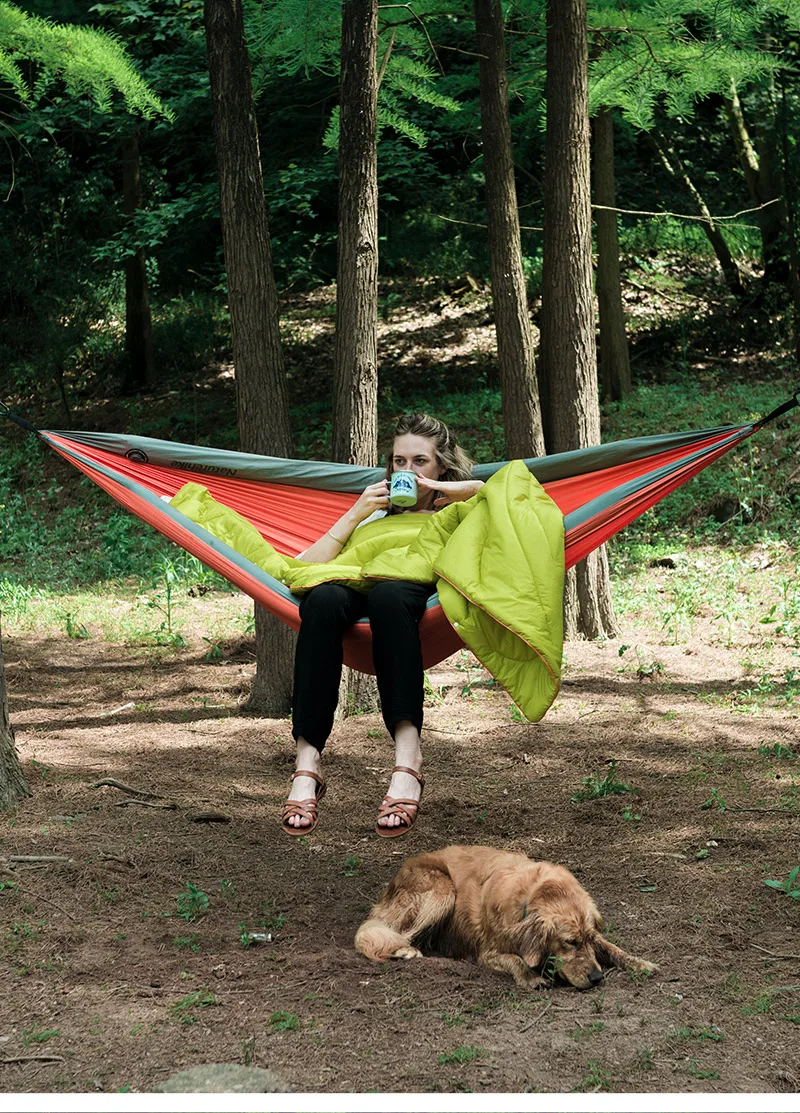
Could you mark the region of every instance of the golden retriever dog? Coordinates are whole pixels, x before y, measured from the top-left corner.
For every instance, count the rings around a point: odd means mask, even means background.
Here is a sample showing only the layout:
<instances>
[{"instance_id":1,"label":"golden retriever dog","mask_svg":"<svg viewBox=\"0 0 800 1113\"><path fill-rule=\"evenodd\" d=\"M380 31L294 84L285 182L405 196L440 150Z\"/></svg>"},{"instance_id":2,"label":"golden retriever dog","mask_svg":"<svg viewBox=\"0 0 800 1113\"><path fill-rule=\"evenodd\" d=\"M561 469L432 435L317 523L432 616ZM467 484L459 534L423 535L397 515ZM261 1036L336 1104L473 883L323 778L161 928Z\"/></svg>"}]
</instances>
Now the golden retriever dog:
<instances>
[{"instance_id":1,"label":"golden retriever dog","mask_svg":"<svg viewBox=\"0 0 800 1113\"><path fill-rule=\"evenodd\" d=\"M565 867L546 861L535 861L521 854L480 846L453 846L407 858L355 935L356 950L376 962L423 957L424 952L458 958L470 957L494 971L510 974L518 984L532 989L547 982L541 971L546 968L579 989L589 988L603 980L603 966L624 968L639 972L655 972L656 965L626 953L602 936L603 919L588 893Z\"/></svg>"}]
</instances>

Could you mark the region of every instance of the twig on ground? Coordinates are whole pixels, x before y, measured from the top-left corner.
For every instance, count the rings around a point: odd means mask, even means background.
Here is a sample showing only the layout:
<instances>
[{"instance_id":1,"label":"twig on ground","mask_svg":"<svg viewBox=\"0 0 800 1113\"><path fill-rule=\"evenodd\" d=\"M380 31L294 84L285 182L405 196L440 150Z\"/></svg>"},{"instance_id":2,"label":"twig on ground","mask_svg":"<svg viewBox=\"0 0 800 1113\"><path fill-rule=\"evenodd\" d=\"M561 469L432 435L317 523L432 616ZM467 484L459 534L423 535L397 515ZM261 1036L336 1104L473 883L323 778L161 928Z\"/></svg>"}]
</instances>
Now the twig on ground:
<instances>
[{"instance_id":1,"label":"twig on ground","mask_svg":"<svg viewBox=\"0 0 800 1113\"><path fill-rule=\"evenodd\" d=\"M541 1020L551 1007L552 1002L548 1001L544 1008L530 1021L520 1029L520 1033L524 1033L532 1028Z\"/></svg>"},{"instance_id":2,"label":"twig on ground","mask_svg":"<svg viewBox=\"0 0 800 1113\"><path fill-rule=\"evenodd\" d=\"M22 863L57 862L72 863L73 859L67 856L59 855L10 855L7 860L10 863Z\"/></svg>"},{"instance_id":3,"label":"twig on ground","mask_svg":"<svg viewBox=\"0 0 800 1113\"><path fill-rule=\"evenodd\" d=\"M37 899L47 903L75 922L76 921L76 917L56 903L38 893L32 892L29 890L25 890L20 887L19 891L34 899Z\"/></svg>"},{"instance_id":4,"label":"twig on ground","mask_svg":"<svg viewBox=\"0 0 800 1113\"><path fill-rule=\"evenodd\" d=\"M38 1053L27 1055L17 1056L0 1059L0 1063L7 1064L19 1063L31 1061L56 1062L65 1062L64 1057L51 1054Z\"/></svg>"},{"instance_id":5,"label":"twig on ground","mask_svg":"<svg viewBox=\"0 0 800 1113\"><path fill-rule=\"evenodd\" d=\"M116 802L113 806L124 807L134 805L167 810L176 810L178 807L177 803L172 802L162 803L155 803L148 800L140 799L130 799Z\"/></svg>"},{"instance_id":6,"label":"twig on ground","mask_svg":"<svg viewBox=\"0 0 800 1113\"><path fill-rule=\"evenodd\" d=\"M113 778L104 778L90 785L91 788L110 787L116 788L130 795L150 799L161 799L163 795L144 790L138 789L127 785Z\"/></svg>"},{"instance_id":7,"label":"twig on ground","mask_svg":"<svg viewBox=\"0 0 800 1113\"><path fill-rule=\"evenodd\" d=\"M780 959L789 959L800 960L800 955L792 954L781 954L770 950L764 947L754 943L750 943L751 947L759 950L773 957Z\"/></svg>"}]
</instances>

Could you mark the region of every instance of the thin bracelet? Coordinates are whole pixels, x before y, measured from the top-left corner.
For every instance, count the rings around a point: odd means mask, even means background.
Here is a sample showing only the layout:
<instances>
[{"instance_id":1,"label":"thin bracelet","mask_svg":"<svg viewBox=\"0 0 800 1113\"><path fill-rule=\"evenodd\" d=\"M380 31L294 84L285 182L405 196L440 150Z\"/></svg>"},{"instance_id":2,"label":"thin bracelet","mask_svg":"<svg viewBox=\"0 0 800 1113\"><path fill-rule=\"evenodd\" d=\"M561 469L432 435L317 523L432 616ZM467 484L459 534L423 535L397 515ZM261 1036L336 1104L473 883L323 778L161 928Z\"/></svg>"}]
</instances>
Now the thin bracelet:
<instances>
[{"instance_id":1,"label":"thin bracelet","mask_svg":"<svg viewBox=\"0 0 800 1113\"><path fill-rule=\"evenodd\" d=\"M341 547L344 547L345 542L341 540L334 536L330 530L326 533Z\"/></svg>"}]
</instances>

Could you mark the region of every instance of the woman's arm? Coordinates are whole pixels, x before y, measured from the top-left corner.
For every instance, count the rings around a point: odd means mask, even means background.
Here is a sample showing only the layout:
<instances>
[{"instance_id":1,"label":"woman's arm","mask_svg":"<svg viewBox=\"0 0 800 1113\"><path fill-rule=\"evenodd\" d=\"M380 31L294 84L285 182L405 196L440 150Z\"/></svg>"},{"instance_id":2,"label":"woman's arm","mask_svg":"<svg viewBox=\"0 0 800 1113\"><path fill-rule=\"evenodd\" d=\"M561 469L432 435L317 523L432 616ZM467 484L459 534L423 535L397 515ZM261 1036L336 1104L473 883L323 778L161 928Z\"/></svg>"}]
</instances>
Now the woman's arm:
<instances>
[{"instance_id":1,"label":"woman's arm","mask_svg":"<svg viewBox=\"0 0 800 1113\"><path fill-rule=\"evenodd\" d=\"M326 563L338 555L357 526L378 509L387 509L389 504L388 489L388 481L384 479L365 489L355 504L320 538L296 558L307 562Z\"/></svg>"},{"instance_id":2,"label":"woman's arm","mask_svg":"<svg viewBox=\"0 0 800 1113\"><path fill-rule=\"evenodd\" d=\"M454 502L465 501L473 496L484 484L482 480L473 479L462 481L451 481L445 482L432 480L420 475L416 476L419 486L439 493L432 504L438 509Z\"/></svg>"}]
</instances>

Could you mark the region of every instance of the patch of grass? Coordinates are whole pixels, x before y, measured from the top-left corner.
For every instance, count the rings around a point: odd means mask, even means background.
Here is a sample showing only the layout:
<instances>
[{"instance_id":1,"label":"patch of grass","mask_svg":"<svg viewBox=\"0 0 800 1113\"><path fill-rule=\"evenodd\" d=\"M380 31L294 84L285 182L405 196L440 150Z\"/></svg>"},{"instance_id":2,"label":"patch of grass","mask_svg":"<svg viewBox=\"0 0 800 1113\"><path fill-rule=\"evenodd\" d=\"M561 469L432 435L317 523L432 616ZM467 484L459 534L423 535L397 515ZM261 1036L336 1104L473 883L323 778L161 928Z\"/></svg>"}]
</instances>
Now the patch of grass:
<instances>
[{"instance_id":1,"label":"patch of grass","mask_svg":"<svg viewBox=\"0 0 800 1113\"><path fill-rule=\"evenodd\" d=\"M705 1027L684 1026L680 1028L672 1031L670 1035L676 1038L685 1039L705 1039L717 1042L721 1042L724 1038L724 1033L714 1025L709 1028Z\"/></svg>"},{"instance_id":2,"label":"patch of grass","mask_svg":"<svg viewBox=\"0 0 800 1113\"><path fill-rule=\"evenodd\" d=\"M765 745L759 746L758 752L763 756L773 759L785 759L792 760L796 759L798 755L790 748L781 744L780 742L776 742L770 747Z\"/></svg>"},{"instance_id":3,"label":"patch of grass","mask_svg":"<svg viewBox=\"0 0 800 1113\"><path fill-rule=\"evenodd\" d=\"M587 1063L587 1072L581 1081L571 1088L570 1092L598 1092L609 1091L613 1085L613 1078L599 1060L593 1059Z\"/></svg>"},{"instance_id":4,"label":"patch of grass","mask_svg":"<svg viewBox=\"0 0 800 1113\"><path fill-rule=\"evenodd\" d=\"M24 1047L28 1047L34 1044L42 1044L47 1042L51 1039L61 1034L59 1029L40 1029L37 1025L30 1029L21 1028L21 1036Z\"/></svg>"},{"instance_id":5,"label":"patch of grass","mask_svg":"<svg viewBox=\"0 0 800 1113\"><path fill-rule=\"evenodd\" d=\"M266 931L270 931L274 933L281 930L286 923L288 918L285 914L273 911L274 905L274 899L268 899L261 903L260 908L262 915L258 922L260 926Z\"/></svg>"},{"instance_id":6,"label":"patch of grass","mask_svg":"<svg viewBox=\"0 0 800 1113\"><path fill-rule=\"evenodd\" d=\"M720 985L719 996L723 1003L730 1004L735 1003L741 1000L744 994L740 976L734 972L730 972L723 980Z\"/></svg>"},{"instance_id":7,"label":"patch of grass","mask_svg":"<svg viewBox=\"0 0 800 1113\"><path fill-rule=\"evenodd\" d=\"M606 1029L606 1025L601 1020L584 1025L579 1022L574 1029L568 1033L570 1038L579 1042L590 1038L594 1035Z\"/></svg>"},{"instance_id":8,"label":"patch of grass","mask_svg":"<svg viewBox=\"0 0 800 1113\"><path fill-rule=\"evenodd\" d=\"M617 781L616 776L617 760L611 760L607 773L603 777L597 772L581 780L584 788L579 790L569 798L573 803L577 803L616 794L623 794L627 793L638 794L638 789L628 783Z\"/></svg>"},{"instance_id":9,"label":"patch of grass","mask_svg":"<svg viewBox=\"0 0 800 1113\"><path fill-rule=\"evenodd\" d=\"M462 1012L447 1012L445 1011L438 1014L440 1019L442 1019L448 1027L452 1027L465 1024L466 1022L466 1018Z\"/></svg>"},{"instance_id":10,"label":"patch of grass","mask_svg":"<svg viewBox=\"0 0 800 1113\"><path fill-rule=\"evenodd\" d=\"M720 1074L717 1072L700 1068L698 1059L689 1059L687 1066L687 1070L690 1075L699 1079L710 1080L720 1079Z\"/></svg>"},{"instance_id":11,"label":"patch of grass","mask_svg":"<svg viewBox=\"0 0 800 1113\"><path fill-rule=\"evenodd\" d=\"M355 856L348 856L345 860L341 871L342 875L349 877L358 876L363 870L366 864L364 860Z\"/></svg>"},{"instance_id":12,"label":"patch of grass","mask_svg":"<svg viewBox=\"0 0 800 1113\"><path fill-rule=\"evenodd\" d=\"M440 1054L437 1059L438 1065L444 1065L453 1063L460 1064L465 1064L473 1061L478 1058L487 1056L488 1052L483 1048L476 1046L459 1046L452 1051Z\"/></svg>"},{"instance_id":13,"label":"patch of grass","mask_svg":"<svg viewBox=\"0 0 800 1113\"><path fill-rule=\"evenodd\" d=\"M205 989L201 989L186 996L173 1004L170 1008L171 1013L181 1024L190 1025L197 1022L197 1018L194 1014L193 1010L210 1007L218 1006L222 1003L212 992Z\"/></svg>"},{"instance_id":14,"label":"patch of grass","mask_svg":"<svg viewBox=\"0 0 800 1113\"><path fill-rule=\"evenodd\" d=\"M700 805L701 809L709 809L714 808L720 813L726 812L728 806L727 802L718 789L712 788L710 792L710 796Z\"/></svg>"},{"instance_id":15,"label":"patch of grass","mask_svg":"<svg viewBox=\"0 0 800 1113\"><path fill-rule=\"evenodd\" d=\"M273 1031L289 1031L298 1030L301 1026L299 1018L296 1014L283 1010L273 1011L270 1017L270 1026Z\"/></svg>"},{"instance_id":16,"label":"patch of grass","mask_svg":"<svg viewBox=\"0 0 800 1113\"><path fill-rule=\"evenodd\" d=\"M768 992L762 994L753 1002L746 1004L741 1007L742 1014L746 1016L751 1015L764 1015L770 1013L772 1008L772 995Z\"/></svg>"},{"instance_id":17,"label":"patch of grass","mask_svg":"<svg viewBox=\"0 0 800 1113\"><path fill-rule=\"evenodd\" d=\"M626 805L623 809L621 814L624 821L637 824L642 820L642 814L634 811L633 807L630 805Z\"/></svg>"},{"instance_id":18,"label":"patch of grass","mask_svg":"<svg viewBox=\"0 0 800 1113\"><path fill-rule=\"evenodd\" d=\"M179 949L187 949L194 953L200 953L199 937L195 932L190 935L185 937L176 936L173 940L173 946Z\"/></svg>"},{"instance_id":19,"label":"patch of grass","mask_svg":"<svg viewBox=\"0 0 800 1113\"><path fill-rule=\"evenodd\" d=\"M651 1047L641 1048L637 1055L634 1064L634 1069L638 1071L645 1072L656 1069L656 1064L654 1058L654 1048Z\"/></svg>"}]
</instances>

